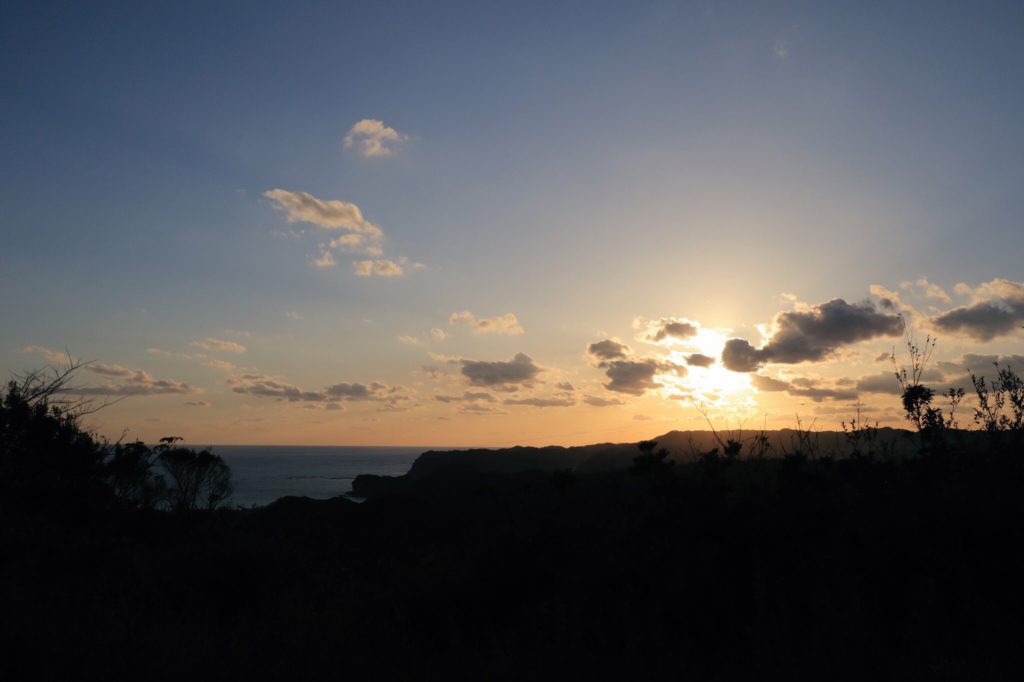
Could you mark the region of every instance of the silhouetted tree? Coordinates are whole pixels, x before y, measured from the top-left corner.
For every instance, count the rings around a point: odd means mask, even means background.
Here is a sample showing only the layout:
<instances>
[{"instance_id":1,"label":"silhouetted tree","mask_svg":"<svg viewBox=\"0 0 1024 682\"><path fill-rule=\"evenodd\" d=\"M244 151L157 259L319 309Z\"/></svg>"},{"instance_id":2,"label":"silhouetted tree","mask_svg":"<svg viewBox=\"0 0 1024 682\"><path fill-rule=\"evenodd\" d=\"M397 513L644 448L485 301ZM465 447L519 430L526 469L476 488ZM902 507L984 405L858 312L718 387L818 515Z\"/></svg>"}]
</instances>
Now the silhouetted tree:
<instances>
[{"instance_id":1,"label":"silhouetted tree","mask_svg":"<svg viewBox=\"0 0 1024 682\"><path fill-rule=\"evenodd\" d=\"M166 491L166 498L172 510L183 512L187 512L202 508L212 510L225 503L233 491L230 469L222 459L208 450L197 451L175 446L181 439L177 437L164 437L154 450L168 477L168 485Z\"/></svg>"}]
</instances>

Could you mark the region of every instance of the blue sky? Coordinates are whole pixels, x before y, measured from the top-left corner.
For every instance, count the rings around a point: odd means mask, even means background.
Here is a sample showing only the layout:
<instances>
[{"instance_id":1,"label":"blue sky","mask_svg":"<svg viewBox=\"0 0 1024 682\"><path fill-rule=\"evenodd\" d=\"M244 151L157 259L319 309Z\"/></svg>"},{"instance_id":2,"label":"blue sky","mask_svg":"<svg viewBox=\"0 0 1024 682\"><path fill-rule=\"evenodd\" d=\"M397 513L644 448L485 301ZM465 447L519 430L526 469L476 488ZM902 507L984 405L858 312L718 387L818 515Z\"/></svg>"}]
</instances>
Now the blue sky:
<instances>
[{"instance_id":1,"label":"blue sky","mask_svg":"<svg viewBox=\"0 0 1024 682\"><path fill-rule=\"evenodd\" d=\"M208 408L186 411L179 394L134 397L104 413L98 428L153 437L166 425L212 441L393 442L399 426L427 443L507 441L535 426L538 437L589 441L614 411L622 439L656 428L637 416L686 423L694 412L654 391L617 397L585 349L605 337L636 343L636 318L680 317L757 342L757 324L770 324L790 294L812 306L831 300L864 301L875 284L912 295L901 283L925 277L953 298L913 303L926 333L928 318L994 294L954 287L1024 279L1022 96L1024 9L1011 3L542 3L8 3L0 16L0 196L2 229L0 363L16 372L37 361L25 347L70 348L76 355L188 383ZM568 409L508 407L488 415L455 413L431 397L468 379L453 362L441 387L417 373L438 363L428 352L471 360L507 361L519 351L578 386ZM378 415L379 403L351 405L314 427L291 401L268 401L235 391L239 375L148 350L190 354L208 337L244 345L233 364L302 388L349 381L401 386L417 409ZM341 253L332 269L311 266L326 231L288 218L264 193L275 188L353 204L383 232L383 259L408 258L402 277L359 277ZM378 120L401 136L390 156L366 158L342 140L362 120ZM1019 352L1019 335L985 340L945 333L943 351L1005 354ZM513 313L524 334L471 333L448 318L463 309L482 319ZM865 371L836 349L830 363L777 368L846 379ZM395 340L438 328L451 338L415 346ZM583 395L625 400L626 405L589 409ZM236 424L258 411L263 435ZM516 395L550 395L552 379Z\"/></svg>"}]
</instances>

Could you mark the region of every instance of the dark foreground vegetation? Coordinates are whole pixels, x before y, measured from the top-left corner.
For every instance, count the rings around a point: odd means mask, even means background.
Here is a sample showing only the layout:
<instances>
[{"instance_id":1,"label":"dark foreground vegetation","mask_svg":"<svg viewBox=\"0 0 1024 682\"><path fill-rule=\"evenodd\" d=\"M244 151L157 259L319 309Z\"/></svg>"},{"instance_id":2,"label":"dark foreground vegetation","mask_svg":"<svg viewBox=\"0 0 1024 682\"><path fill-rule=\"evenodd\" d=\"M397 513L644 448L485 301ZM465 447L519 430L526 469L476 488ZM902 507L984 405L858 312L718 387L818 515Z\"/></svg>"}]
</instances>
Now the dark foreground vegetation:
<instances>
[{"instance_id":1,"label":"dark foreground vegetation","mask_svg":"<svg viewBox=\"0 0 1024 682\"><path fill-rule=\"evenodd\" d=\"M1018 679L1024 612L1021 587L1024 574L1024 453L1007 392L991 430L968 437L928 408L905 398L909 417L921 416L909 455L884 446L885 435L856 423L847 430L844 456L831 456L802 430L789 433L789 447L769 447L769 434L727 438L679 454L650 441L632 447L624 468L522 467L407 477L397 484L365 479L366 502L285 498L261 509L229 510L222 505L230 487L215 455L182 449L172 439L159 446L102 444L82 429L74 405L57 405L54 391L33 393L17 381L8 388L0 413L0 631L2 679L474 679L745 679L786 676L802 679ZM467 462L497 455L463 455Z\"/></svg>"}]
</instances>

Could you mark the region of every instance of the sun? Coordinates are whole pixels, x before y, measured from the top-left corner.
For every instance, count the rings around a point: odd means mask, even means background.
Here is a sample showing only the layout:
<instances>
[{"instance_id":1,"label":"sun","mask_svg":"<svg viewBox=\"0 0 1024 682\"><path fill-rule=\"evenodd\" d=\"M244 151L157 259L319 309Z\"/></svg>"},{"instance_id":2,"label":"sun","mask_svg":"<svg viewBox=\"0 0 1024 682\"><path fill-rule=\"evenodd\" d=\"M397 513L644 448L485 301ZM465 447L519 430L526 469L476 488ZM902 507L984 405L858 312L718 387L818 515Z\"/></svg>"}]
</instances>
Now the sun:
<instances>
[{"instance_id":1,"label":"sun","mask_svg":"<svg viewBox=\"0 0 1024 682\"><path fill-rule=\"evenodd\" d=\"M709 405L727 411L742 413L756 407L748 374L730 371L720 364L721 350L728 338L726 331L702 327L698 332L676 348L670 351L667 359L675 364L688 366L684 376L666 376L661 379L666 397L676 401ZM706 359L710 363L706 366L701 366L698 361ZM694 353L705 358L693 358Z\"/></svg>"}]
</instances>

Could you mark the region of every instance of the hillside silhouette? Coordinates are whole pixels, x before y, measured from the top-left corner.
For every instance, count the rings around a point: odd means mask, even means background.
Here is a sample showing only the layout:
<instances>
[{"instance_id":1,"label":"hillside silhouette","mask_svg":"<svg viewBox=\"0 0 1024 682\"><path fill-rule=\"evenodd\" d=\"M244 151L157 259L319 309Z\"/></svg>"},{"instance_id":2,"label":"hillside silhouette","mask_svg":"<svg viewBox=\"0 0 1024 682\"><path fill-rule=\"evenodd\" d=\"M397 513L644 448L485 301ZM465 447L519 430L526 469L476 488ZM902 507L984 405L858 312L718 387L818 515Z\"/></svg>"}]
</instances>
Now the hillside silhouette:
<instances>
[{"instance_id":1,"label":"hillside silhouette","mask_svg":"<svg viewBox=\"0 0 1024 682\"><path fill-rule=\"evenodd\" d=\"M3 679L306 679L350 676L377 679L747 679L758 676L810 679L1016 679L1022 612L1024 460L1012 399L982 428L968 432L928 415L930 395L918 390L906 404L909 417L924 415L912 432L855 425L841 432L672 432L642 443L424 453L405 477L360 477L354 490L367 500L283 498L263 508L231 509L229 472L214 453L191 450L170 437L156 445L100 442L81 425L91 406L62 399L60 372L10 383L0 410L0 599Z\"/></svg>"}]
</instances>

